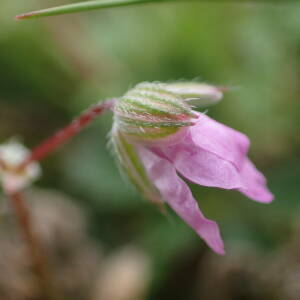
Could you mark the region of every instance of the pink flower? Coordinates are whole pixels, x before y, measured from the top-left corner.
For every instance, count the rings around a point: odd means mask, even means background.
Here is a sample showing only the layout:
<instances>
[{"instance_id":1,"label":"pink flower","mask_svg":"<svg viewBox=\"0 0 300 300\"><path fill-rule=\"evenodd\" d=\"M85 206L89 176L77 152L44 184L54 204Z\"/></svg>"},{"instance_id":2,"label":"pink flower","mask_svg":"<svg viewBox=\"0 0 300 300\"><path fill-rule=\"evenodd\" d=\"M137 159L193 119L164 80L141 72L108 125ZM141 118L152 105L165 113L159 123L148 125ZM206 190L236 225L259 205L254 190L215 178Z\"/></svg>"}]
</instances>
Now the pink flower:
<instances>
[{"instance_id":1,"label":"pink flower","mask_svg":"<svg viewBox=\"0 0 300 300\"><path fill-rule=\"evenodd\" d=\"M273 196L266 186L266 181L264 177L255 167L247 156L249 141L245 135L237 131L217 122L205 115L194 111L184 112L185 106L180 110L175 112L175 107L171 105L176 95L163 103L162 99L166 99L164 85L152 89L153 94L149 93L149 84L145 85L139 86L122 99L121 104L131 105L130 111L116 106L115 123L112 135L115 148L122 166L132 181L145 197L155 202L162 203L166 202L217 254L224 254L224 246L217 223L206 218L201 211L188 186L180 176L192 182L200 185L228 189L236 189L251 199L263 203L272 202ZM158 105L163 104L161 108L167 111L167 101L170 105L168 117L164 115L159 121L155 118L159 115ZM138 95L142 96L136 108L132 107L135 102L130 100ZM165 137L165 128L176 128L178 130ZM158 100L157 93L158 88L163 98ZM179 121L191 124L184 126L179 126ZM131 110L140 109L140 114L136 117L137 113ZM188 99L181 99L183 106ZM151 115L142 110L152 111ZM151 138L154 131L156 138ZM131 121L123 123L126 118ZM166 126L168 118L170 126ZM155 100L149 104L149 99ZM164 128L158 126L164 124ZM117 122L122 119L122 123Z\"/></svg>"}]
</instances>

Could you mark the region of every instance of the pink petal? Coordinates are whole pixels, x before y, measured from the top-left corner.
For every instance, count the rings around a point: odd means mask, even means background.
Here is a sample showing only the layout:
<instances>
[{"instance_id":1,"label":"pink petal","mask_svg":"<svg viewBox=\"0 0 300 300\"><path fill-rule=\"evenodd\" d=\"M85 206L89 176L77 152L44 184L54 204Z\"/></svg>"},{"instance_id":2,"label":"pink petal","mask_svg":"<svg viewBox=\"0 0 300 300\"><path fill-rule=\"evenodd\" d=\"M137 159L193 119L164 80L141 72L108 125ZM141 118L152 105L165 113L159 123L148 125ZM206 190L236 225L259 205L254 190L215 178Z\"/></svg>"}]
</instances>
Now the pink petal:
<instances>
[{"instance_id":1,"label":"pink petal","mask_svg":"<svg viewBox=\"0 0 300 300\"><path fill-rule=\"evenodd\" d=\"M183 180L178 176L174 167L168 160L158 156L144 147L139 147L139 154L146 170L153 183L159 190L163 197L179 216L197 232L216 253L220 254L224 254L224 247L217 223L204 217L200 210L196 201L193 197L189 188Z\"/></svg>"},{"instance_id":2,"label":"pink petal","mask_svg":"<svg viewBox=\"0 0 300 300\"><path fill-rule=\"evenodd\" d=\"M170 160L178 171L186 178L191 181L200 185L216 187L227 189L241 188L242 186L240 175L238 169L229 161L211 152L201 148L193 142L193 138L190 133L179 143L173 146L158 148L151 148L155 151Z\"/></svg>"},{"instance_id":3,"label":"pink petal","mask_svg":"<svg viewBox=\"0 0 300 300\"><path fill-rule=\"evenodd\" d=\"M221 158L231 162L239 169L240 169L243 164L246 155L249 147L249 139L243 134L214 120L203 114L199 114L199 118L194 126L190 127L191 136L194 142L197 146L218 156Z\"/></svg>"},{"instance_id":4,"label":"pink petal","mask_svg":"<svg viewBox=\"0 0 300 300\"><path fill-rule=\"evenodd\" d=\"M241 175L243 186L244 187L238 190L248 197L256 201L264 203L269 203L273 200L274 196L273 195L268 189L266 185L266 180L264 176L257 170L251 161L247 158L244 163L243 167L241 171Z\"/></svg>"}]
</instances>

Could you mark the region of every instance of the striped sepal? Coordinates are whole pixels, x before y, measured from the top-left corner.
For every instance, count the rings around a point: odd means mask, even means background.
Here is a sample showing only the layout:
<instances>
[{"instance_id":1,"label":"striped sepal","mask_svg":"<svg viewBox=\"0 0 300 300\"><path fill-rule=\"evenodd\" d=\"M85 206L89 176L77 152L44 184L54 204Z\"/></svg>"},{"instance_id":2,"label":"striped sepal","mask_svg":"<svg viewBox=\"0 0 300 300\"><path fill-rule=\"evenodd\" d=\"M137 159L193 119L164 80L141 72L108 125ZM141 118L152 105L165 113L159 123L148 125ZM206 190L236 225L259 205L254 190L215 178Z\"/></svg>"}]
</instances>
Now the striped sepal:
<instances>
[{"instance_id":1,"label":"striped sepal","mask_svg":"<svg viewBox=\"0 0 300 300\"><path fill-rule=\"evenodd\" d=\"M127 92L118 102L115 107L115 121L119 130L128 135L142 141L154 141L158 139L164 138L178 132L181 128L190 126L194 124L192 119L197 118L197 114L193 112L189 105L185 103L181 96L167 90L163 84L159 83L149 83L145 82L137 85L137 86Z\"/></svg>"}]
</instances>

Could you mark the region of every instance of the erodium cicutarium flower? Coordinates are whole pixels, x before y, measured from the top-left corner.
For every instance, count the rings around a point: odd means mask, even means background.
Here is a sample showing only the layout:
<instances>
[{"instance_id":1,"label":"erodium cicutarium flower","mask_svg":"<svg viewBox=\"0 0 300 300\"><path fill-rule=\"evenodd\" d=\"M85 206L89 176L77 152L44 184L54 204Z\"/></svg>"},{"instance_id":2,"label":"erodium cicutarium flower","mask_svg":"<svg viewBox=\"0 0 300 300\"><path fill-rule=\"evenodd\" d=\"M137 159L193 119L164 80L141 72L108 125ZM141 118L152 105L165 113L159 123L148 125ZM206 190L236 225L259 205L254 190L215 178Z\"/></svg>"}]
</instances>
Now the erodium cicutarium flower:
<instances>
[{"instance_id":1,"label":"erodium cicutarium flower","mask_svg":"<svg viewBox=\"0 0 300 300\"><path fill-rule=\"evenodd\" d=\"M36 163L44 158L78 133L93 120L104 112L111 110L114 114L114 120L111 132L111 142L120 168L145 198L160 206L166 203L217 253L224 254L224 246L217 223L206 218L201 211L185 180L201 185L226 189L236 189L251 199L263 203L272 202L273 196L266 186L266 180L247 157L249 141L245 135L220 123L193 109L194 107L201 108L217 103L223 96L222 89L210 85L192 82L161 83L157 82L151 83L144 82L136 86L120 98L97 103L85 111L68 125L36 147L30 152L19 146L11 145L0 148L0 181L8 194L14 194L19 192L39 176L39 168Z\"/></svg>"},{"instance_id":2,"label":"erodium cicutarium flower","mask_svg":"<svg viewBox=\"0 0 300 300\"><path fill-rule=\"evenodd\" d=\"M237 131L217 122L206 115L193 110L191 105L204 106L210 103L217 103L222 97L222 92L218 88L204 84L190 83L175 83L171 84L155 83L141 83L129 91L114 104L114 122L111 134L112 144L119 162L124 172L144 197L157 204L167 203L216 253L224 254L224 246L217 223L206 218L201 211L188 186L182 178L200 185L228 189L236 189L251 199L263 203L270 203L274 197L267 188L265 178L255 167L247 156L249 141L245 135Z\"/></svg>"}]
</instances>

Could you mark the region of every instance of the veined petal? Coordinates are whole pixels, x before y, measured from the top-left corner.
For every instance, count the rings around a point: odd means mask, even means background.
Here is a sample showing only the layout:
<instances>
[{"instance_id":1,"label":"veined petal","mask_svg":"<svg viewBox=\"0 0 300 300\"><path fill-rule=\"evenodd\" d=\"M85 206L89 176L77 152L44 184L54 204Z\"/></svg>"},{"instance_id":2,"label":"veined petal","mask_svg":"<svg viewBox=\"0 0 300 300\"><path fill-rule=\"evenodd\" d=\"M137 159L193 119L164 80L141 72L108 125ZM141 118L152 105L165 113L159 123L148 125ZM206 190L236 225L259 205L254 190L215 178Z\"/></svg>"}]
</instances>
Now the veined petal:
<instances>
[{"instance_id":1,"label":"veined petal","mask_svg":"<svg viewBox=\"0 0 300 300\"><path fill-rule=\"evenodd\" d=\"M274 196L273 195L268 189L266 185L266 180L264 176L257 170L251 161L247 158L246 159L243 166L243 167L241 171L241 177L243 185L243 187L238 190L248 197L256 201L264 203L269 203L273 200Z\"/></svg>"},{"instance_id":2,"label":"veined petal","mask_svg":"<svg viewBox=\"0 0 300 300\"><path fill-rule=\"evenodd\" d=\"M242 166L249 147L249 140L247 136L210 118L204 114L200 114L198 119L195 125L189 128L191 133L191 137L194 142L197 146L218 156L223 159L232 162L240 170Z\"/></svg>"},{"instance_id":3,"label":"veined petal","mask_svg":"<svg viewBox=\"0 0 300 300\"><path fill-rule=\"evenodd\" d=\"M216 253L220 254L224 254L224 247L217 223L204 217L187 184L178 176L174 167L168 160L159 156L142 146L141 145L138 149L140 157L148 174L152 181L152 182L160 192L164 199L183 220L195 230Z\"/></svg>"},{"instance_id":4,"label":"veined petal","mask_svg":"<svg viewBox=\"0 0 300 300\"><path fill-rule=\"evenodd\" d=\"M229 161L218 156L214 153L200 147L194 143L191 133L188 133L181 142L173 146L157 148L153 148L154 151L164 157L168 158L173 164L178 172L182 174L186 178L191 181L200 185L206 186L217 187L227 189L232 189L241 188L242 186L240 175L237 168Z\"/></svg>"}]
</instances>

